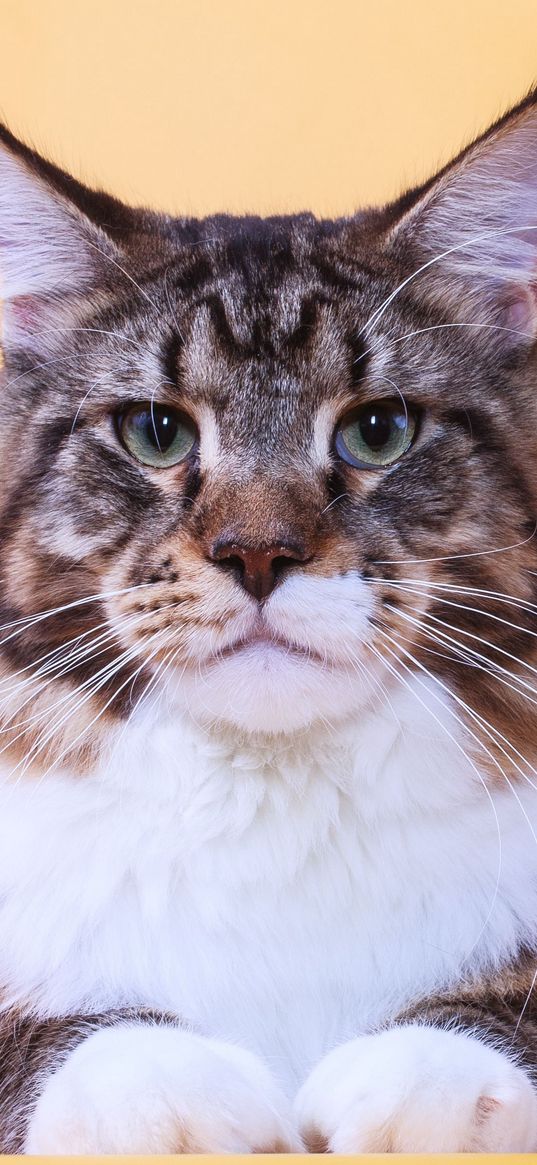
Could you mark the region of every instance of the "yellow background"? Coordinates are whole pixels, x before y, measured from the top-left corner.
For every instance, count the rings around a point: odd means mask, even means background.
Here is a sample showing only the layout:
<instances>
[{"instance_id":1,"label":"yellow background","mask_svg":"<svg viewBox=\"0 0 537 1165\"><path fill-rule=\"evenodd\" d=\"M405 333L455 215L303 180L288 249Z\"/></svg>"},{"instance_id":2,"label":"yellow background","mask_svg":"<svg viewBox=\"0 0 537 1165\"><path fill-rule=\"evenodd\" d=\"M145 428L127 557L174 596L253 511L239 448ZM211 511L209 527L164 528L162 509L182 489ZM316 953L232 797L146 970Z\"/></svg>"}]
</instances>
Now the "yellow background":
<instances>
[{"instance_id":1,"label":"yellow background","mask_svg":"<svg viewBox=\"0 0 537 1165\"><path fill-rule=\"evenodd\" d=\"M284 211L310 207L319 213L344 213L366 203L384 200L435 168L537 80L537 0L0 0L1 61L0 112L11 127L85 180L107 187L131 202L145 202L176 212L205 213L214 209Z\"/></svg>"}]
</instances>

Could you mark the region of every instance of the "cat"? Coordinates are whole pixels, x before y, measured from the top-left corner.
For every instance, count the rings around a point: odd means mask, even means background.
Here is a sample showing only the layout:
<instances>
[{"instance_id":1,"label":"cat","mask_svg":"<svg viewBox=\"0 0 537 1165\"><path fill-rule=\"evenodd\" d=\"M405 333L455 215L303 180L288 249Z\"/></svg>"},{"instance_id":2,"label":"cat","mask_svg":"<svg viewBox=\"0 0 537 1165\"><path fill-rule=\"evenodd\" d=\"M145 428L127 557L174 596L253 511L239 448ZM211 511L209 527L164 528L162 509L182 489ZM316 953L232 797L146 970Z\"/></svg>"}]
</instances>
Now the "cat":
<instances>
[{"instance_id":1,"label":"cat","mask_svg":"<svg viewBox=\"0 0 537 1165\"><path fill-rule=\"evenodd\" d=\"M537 90L430 180L387 206L329 222L312 216L176 218L133 208L85 187L2 129L0 133L0 260L3 326L1 457L0 1066L0 1147L4 1152L65 1153L537 1151L537 720L535 716L537 649Z\"/></svg>"}]
</instances>

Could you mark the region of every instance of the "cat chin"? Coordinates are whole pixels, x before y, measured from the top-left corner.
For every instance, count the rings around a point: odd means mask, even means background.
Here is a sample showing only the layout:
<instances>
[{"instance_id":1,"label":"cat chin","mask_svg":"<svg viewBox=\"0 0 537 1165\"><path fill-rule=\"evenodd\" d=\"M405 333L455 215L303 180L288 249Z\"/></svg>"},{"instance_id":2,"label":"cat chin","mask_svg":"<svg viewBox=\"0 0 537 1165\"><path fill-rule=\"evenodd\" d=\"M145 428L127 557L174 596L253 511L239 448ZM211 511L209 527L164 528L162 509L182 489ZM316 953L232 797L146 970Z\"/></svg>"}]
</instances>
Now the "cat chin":
<instances>
[{"instance_id":1,"label":"cat chin","mask_svg":"<svg viewBox=\"0 0 537 1165\"><path fill-rule=\"evenodd\" d=\"M340 722L367 704L370 691L355 671L343 666L327 665L319 660L296 656L279 647L263 644L245 648L232 655L197 670L183 672L177 694L178 700L197 722L231 725L249 733L281 734L303 729L320 721L331 723Z\"/></svg>"}]
</instances>

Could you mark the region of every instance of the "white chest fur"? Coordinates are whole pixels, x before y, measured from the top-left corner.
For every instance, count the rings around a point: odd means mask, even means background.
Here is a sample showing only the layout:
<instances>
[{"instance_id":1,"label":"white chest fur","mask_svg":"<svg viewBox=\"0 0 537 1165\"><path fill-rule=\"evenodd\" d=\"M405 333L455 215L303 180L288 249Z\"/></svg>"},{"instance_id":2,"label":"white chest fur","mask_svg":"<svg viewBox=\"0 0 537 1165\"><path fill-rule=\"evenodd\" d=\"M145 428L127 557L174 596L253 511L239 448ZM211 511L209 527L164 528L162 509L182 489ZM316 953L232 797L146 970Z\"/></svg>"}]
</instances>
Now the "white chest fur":
<instances>
[{"instance_id":1,"label":"white chest fur","mask_svg":"<svg viewBox=\"0 0 537 1165\"><path fill-rule=\"evenodd\" d=\"M448 708L428 710L407 691L392 699L392 706L364 716L358 727L301 736L286 745L253 747L206 735L174 717L138 716L104 770L87 779L51 774L38 783L5 779L0 786L0 977L10 1000L32 1000L43 1013L137 1002L178 1012L203 1031L240 1042L261 1054L291 1087L333 1043L364 1031L417 997L457 978L461 970L510 956L522 940L531 941L537 929L537 794L529 784L487 791L462 751L461 738Z\"/></svg>"}]
</instances>

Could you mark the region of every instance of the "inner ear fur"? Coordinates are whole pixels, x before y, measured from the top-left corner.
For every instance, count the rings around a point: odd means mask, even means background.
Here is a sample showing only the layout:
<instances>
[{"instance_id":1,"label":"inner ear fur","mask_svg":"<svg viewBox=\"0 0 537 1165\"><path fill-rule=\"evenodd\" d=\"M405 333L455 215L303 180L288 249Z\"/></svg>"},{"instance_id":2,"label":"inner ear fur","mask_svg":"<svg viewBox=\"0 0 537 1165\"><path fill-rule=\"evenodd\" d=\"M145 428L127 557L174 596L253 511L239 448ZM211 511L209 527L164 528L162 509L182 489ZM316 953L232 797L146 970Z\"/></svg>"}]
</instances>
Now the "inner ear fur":
<instances>
[{"instance_id":1,"label":"inner ear fur","mask_svg":"<svg viewBox=\"0 0 537 1165\"><path fill-rule=\"evenodd\" d=\"M385 244L407 269L408 285L415 283L415 290L441 299L449 313L462 320L506 330L505 343L532 342L537 330L537 88L507 113L427 183L404 196L389 208Z\"/></svg>"}]
</instances>

